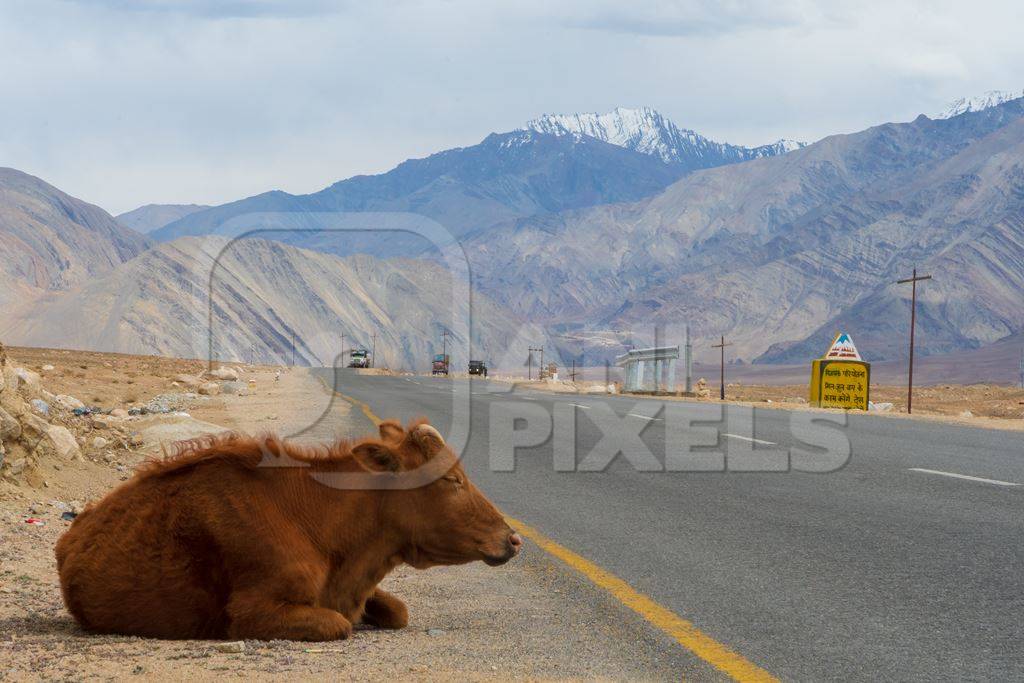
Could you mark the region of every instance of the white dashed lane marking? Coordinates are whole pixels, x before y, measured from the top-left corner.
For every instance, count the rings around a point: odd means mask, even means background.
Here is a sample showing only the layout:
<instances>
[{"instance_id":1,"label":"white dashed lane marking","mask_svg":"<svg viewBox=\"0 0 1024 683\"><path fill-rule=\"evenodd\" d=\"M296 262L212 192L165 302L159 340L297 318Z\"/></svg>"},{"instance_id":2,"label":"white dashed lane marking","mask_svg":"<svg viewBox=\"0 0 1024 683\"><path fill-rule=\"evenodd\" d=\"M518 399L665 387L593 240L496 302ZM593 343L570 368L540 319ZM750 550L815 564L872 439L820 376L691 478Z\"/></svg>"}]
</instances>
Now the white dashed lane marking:
<instances>
[{"instance_id":1,"label":"white dashed lane marking","mask_svg":"<svg viewBox=\"0 0 1024 683\"><path fill-rule=\"evenodd\" d=\"M943 476L960 479L1002 486L1008 486L1013 487L1020 485L1017 483L1004 481L985 478L955 473L940 471L922 468L909 468L910 471Z\"/></svg>"},{"instance_id":2,"label":"white dashed lane marking","mask_svg":"<svg viewBox=\"0 0 1024 683\"><path fill-rule=\"evenodd\" d=\"M777 445L777 443L769 441L738 435L727 433L723 433L723 436L727 437L760 444L767 445Z\"/></svg>"}]
</instances>

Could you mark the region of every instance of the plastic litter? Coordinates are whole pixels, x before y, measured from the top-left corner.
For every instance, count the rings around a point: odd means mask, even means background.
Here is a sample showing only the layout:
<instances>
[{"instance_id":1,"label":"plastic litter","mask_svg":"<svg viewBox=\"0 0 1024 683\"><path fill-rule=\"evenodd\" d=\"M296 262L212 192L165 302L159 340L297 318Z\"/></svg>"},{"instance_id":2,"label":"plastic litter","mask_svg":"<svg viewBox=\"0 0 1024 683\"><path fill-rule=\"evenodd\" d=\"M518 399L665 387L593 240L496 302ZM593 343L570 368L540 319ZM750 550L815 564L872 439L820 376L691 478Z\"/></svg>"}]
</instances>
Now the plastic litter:
<instances>
[{"instance_id":1,"label":"plastic litter","mask_svg":"<svg viewBox=\"0 0 1024 683\"><path fill-rule=\"evenodd\" d=\"M64 511L61 515L61 519L67 521L72 521L77 517L77 513L70 511Z\"/></svg>"},{"instance_id":2,"label":"plastic litter","mask_svg":"<svg viewBox=\"0 0 1024 683\"><path fill-rule=\"evenodd\" d=\"M37 518L30 517L24 520L26 524L37 526L45 526L45 521Z\"/></svg>"}]
</instances>

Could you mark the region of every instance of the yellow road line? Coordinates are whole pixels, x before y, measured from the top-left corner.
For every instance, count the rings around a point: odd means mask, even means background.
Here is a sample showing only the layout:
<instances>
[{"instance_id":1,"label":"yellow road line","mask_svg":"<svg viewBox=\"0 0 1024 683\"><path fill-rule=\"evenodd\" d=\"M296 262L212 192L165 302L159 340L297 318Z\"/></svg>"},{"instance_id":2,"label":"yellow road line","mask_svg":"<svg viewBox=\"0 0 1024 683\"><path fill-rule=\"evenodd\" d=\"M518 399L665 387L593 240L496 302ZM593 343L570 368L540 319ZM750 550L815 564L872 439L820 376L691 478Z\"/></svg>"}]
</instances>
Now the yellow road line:
<instances>
[{"instance_id":1,"label":"yellow road line","mask_svg":"<svg viewBox=\"0 0 1024 683\"><path fill-rule=\"evenodd\" d=\"M517 520L506 517L507 522L524 536L583 575L597 586L606 590L622 603L697 656L737 681L777 681L774 676L705 634L690 622L636 590L620 578L549 538L535 529Z\"/></svg>"},{"instance_id":2,"label":"yellow road line","mask_svg":"<svg viewBox=\"0 0 1024 683\"><path fill-rule=\"evenodd\" d=\"M321 375L316 375L324 386L326 390L361 409L364 414L375 426L379 426L382 421L372 410L367 403L358 400L335 390L325 381Z\"/></svg>"},{"instance_id":3,"label":"yellow road line","mask_svg":"<svg viewBox=\"0 0 1024 683\"><path fill-rule=\"evenodd\" d=\"M509 524L544 550L580 573L597 586L607 591L620 602L641 616L652 625L672 638L687 650L737 681L748 682L773 682L778 680L768 672L749 661L739 654L700 631L693 623L683 618L636 590L625 581L520 521L506 517ZM382 421L366 403L327 388L356 406L377 426Z\"/></svg>"}]
</instances>

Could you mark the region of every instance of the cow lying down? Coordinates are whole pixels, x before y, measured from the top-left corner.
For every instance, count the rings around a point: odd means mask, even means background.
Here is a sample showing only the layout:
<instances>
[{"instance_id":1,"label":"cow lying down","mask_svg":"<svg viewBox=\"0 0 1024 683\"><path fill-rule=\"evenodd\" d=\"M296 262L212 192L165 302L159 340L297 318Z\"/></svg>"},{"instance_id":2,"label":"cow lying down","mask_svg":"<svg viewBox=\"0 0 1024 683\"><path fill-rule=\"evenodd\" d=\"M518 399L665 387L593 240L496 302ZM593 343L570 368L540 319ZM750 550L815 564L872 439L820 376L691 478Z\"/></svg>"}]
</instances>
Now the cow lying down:
<instances>
[{"instance_id":1,"label":"cow lying down","mask_svg":"<svg viewBox=\"0 0 1024 683\"><path fill-rule=\"evenodd\" d=\"M386 628L404 628L408 619L404 602L377 587L383 578L402 562L418 568L481 561L500 566L517 554L522 542L483 494L472 485L438 432L422 420L407 430L395 421L380 424L380 438L313 449L282 442L274 437L219 436L179 444L174 455L146 466L132 479L80 514L55 547L65 605L83 628L91 631L177 639L285 639L319 641L347 638L358 621ZM368 488L333 485L347 477L374 482ZM395 483L424 472L430 475L414 488Z\"/></svg>"}]
</instances>

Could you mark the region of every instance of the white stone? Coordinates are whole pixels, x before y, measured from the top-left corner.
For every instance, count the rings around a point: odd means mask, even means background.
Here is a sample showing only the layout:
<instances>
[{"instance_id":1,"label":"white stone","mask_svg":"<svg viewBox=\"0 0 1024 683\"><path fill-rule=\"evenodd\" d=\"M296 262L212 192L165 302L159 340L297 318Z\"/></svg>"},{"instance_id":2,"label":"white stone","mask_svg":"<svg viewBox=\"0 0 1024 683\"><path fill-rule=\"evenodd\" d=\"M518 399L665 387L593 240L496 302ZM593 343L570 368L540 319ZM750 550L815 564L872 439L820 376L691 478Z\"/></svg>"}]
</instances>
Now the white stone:
<instances>
[{"instance_id":1,"label":"white stone","mask_svg":"<svg viewBox=\"0 0 1024 683\"><path fill-rule=\"evenodd\" d=\"M54 449L58 456L66 460L77 459L81 459L81 452L78 444L71 432L62 426L56 425L50 425L45 434L47 440Z\"/></svg>"},{"instance_id":2,"label":"white stone","mask_svg":"<svg viewBox=\"0 0 1024 683\"><path fill-rule=\"evenodd\" d=\"M232 654L243 653L245 650L245 645L244 641L238 641L232 642L215 643L212 647L219 652Z\"/></svg>"},{"instance_id":3,"label":"white stone","mask_svg":"<svg viewBox=\"0 0 1024 683\"><path fill-rule=\"evenodd\" d=\"M68 410L73 410L77 408L84 408L85 404L76 398L69 395L60 394L55 397L55 402Z\"/></svg>"},{"instance_id":4,"label":"white stone","mask_svg":"<svg viewBox=\"0 0 1024 683\"><path fill-rule=\"evenodd\" d=\"M15 373L22 384L32 387L38 386L40 381L40 376L36 373L23 368L19 367L15 369Z\"/></svg>"},{"instance_id":5,"label":"white stone","mask_svg":"<svg viewBox=\"0 0 1024 683\"><path fill-rule=\"evenodd\" d=\"M238 380L238 372L232 368L222 366L216 370L210 371L206 373L208 376L221 380Z\"/></svg>"}]
</instances>

